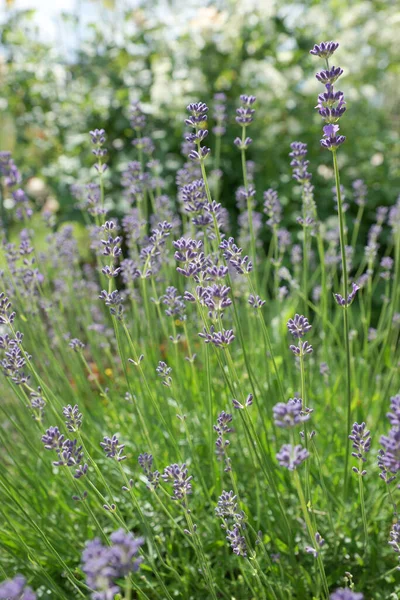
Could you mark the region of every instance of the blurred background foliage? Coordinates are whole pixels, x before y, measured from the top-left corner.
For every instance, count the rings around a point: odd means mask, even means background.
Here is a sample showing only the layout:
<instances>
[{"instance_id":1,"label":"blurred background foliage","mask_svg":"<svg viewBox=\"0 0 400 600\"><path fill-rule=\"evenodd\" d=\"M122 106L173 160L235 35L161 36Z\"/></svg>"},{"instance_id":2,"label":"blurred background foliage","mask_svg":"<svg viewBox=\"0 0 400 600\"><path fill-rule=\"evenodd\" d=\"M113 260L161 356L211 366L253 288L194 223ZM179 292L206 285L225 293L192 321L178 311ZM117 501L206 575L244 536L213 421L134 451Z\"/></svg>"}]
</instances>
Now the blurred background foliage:
<instances>
[{"instance_id":1,"label":"blurred background foliage","mask_svg":"<svg viewBox=\"0 0 400 600\"><path fill-rule=\"evenodd\" d=\"M347 100L348 111L342 121L342 131L348 139L340 151L342 182L350 200L351 181L363 177L369 188L369 208L365 228L377 205L391 205L399 194L400 170L399 110L400 100L400 14L396 0L341 0L296 2L292 0L196 0L142 1L116 0L91 4L92 24L85 13L88 2L77 2L76 9L58 15L56 41L47 41L32 2L32 10L20 10L15 2L8 2L2 16L0 68L0 150L12 150L15 161L26 178L26 191L48 210L56 212L62 221L77 218L70 185L91 180L93 175L88 130L98 127L106 130L110 152L107 192L118 210L121 174L127 162L136 158L128 119L130 102L139 98L148 117L148 132L157 144L156 157L162 160L172 198L176 194L175 173L184 160L180 153L186 104L200 99L212 106L214 93L222 91L228 96L229 124L222 146L222 167L224 174L221 202L235 212L235 190L241 183L240 156L232 141L239 132L234 117L239 93L257 95L256 119L249 133L255 139L248 156L258 163L255 178L259 205L265 188L277 187L285 205L292 201L293 190L288 160L289 144L294 140L307 141L319 212L322 218L333 211L331 155L320 148L321 120L314 109L320 86L314 75L321 63L308 54L315 41L337 39L341 46L334 58L346 71L340 82ZM297 215L286 209L289 228Z\"/></svg>"}]
</instances>

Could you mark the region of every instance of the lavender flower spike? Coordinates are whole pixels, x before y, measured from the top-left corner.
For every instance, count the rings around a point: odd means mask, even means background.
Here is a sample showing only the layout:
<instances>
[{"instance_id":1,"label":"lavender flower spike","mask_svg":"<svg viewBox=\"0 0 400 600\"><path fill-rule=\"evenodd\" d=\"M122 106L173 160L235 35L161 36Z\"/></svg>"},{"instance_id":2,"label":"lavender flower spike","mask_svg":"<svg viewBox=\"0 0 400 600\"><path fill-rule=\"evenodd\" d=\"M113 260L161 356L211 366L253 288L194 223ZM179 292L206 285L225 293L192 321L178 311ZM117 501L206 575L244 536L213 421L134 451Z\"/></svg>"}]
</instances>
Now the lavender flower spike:
<instances>
[{"instance_id":1,"label":"lavender flower spike","mask_svg":"<svg viewBox=\"0 0 400 600\"><path fill-rule=\"evenodd\" d=\"M10 579L5 581L0 584L0 600L36 600L37 596L36 595L31 588L25 585L26 581L24 577L20 575L18 575L12 579Z\"/></svg>"},{"instance_id":2,"label":"lavender flower spike","mask_svg":"<svg viewBox=\"0 0 400 600\"><path fill-rule=\"evenodd\" d=\"M370 431L366 429L366 425L364 422L360 424L356 422L353 426L351 434L349 438L353 443L353 449L352 456L362 462L366 462L365 454L369 452L371 444L371 438ZM360 471L357 467L353 467L353 471L357 474L363 476L366 474L366 470Z\"/></svg>"},{"instance_id":3,"label":"lavender flower spike","mask_svg":"<svg viewBox=\"0 0 400 600\"><path fill-rule=\"evenodd\" d=\"M362 593L358 593L353 591L349 588L340 588L330 595L330 600L364 600L364 596Z\"/></svg>"},{"instance_id":4,"label":"lavender flower spike","mask_svg":"<svg viewBox=\"0 0 400 600\"><path fill-rule=\"evenodd\" d=\"M352 285L352 292L350 292L348 296L347 301L338 293L334 293L334 297L338 305L342 307L347 307L351 305L355 298L358 290L360 289L359 285L353 282Z\"/></svg>"},{"instance_id":5,"label":"lavender flower spike","mask_svg":"<svg viewBox=\"0 0 400 600\"><path fill-rule=\"evenodd\" d=\"M309 322L307 318L303 315L295 314L294 318L289 320L287 324L288 330L294 338L302 338L307 332L311 330L312 327Z\"/></svg>"},{"instance_id":6,"label":"lavender flower spike","mask_svg":"<svg viewBox=\"0 0 400 600\"><path fill-rule=\"evenodd\" d=\"M308 450L299 445L294 446L290 444L284 444L279 451L276 456L280 466L286 467L288 469L292 471L302 464L309 456Z\"/></svg>"},{"instance_id":7,"label":"lavender flower spike","mask_svg":"<svg viewBox=\"0 0 400 600\"><path fill-rule=\"evenodd\" d=\"M324 58L328 59L336 50L339 46L339 43L331 41L326 42L320 42L319 44L315 44L313 48L310 50L310 54Z\"/></svg>"}]
</instances>

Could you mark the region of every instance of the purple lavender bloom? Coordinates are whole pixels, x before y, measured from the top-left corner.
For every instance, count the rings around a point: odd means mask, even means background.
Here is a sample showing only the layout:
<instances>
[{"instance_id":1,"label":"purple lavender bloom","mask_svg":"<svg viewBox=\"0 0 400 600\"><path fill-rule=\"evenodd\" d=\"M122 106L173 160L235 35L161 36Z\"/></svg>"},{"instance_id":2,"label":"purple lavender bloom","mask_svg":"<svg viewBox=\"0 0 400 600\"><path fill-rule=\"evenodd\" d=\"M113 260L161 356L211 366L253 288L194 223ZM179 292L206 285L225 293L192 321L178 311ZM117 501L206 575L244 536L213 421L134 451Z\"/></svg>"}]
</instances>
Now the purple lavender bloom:
<instances>
[{"instance_id":1,"label":"purple lavender bloom","mask_svg":"<svg viewBox=\"0 0 400 600\"><path fill-rule=\"evenodd\" d=\"M15 311L11 311L11 303L6 295L2 291L0 294L0 324L9 325L13 323L16 315Z\"/></svg>"},{"instance_id":2,"label":"purple lavender bloom","mask_svg":"<svg viewBox=\"0 0 400 600\"><path fill-rule=\"evenodd\" d=\"M110 458L115 458L119 462L120 462L126 459L126 455L122 455L125 445L120 443L115 433L111 438L105 436L103 440L100 444L106 454L106 456Z\"/></svg>"},{"instance_id":3,"label":"purple lavender bloom","mask_svg":"<svg viewBox=\"0 0 400 600\"><path fill-rule=\"evenodd\" d=\"M68 344L70 348L76 352L80 352L85 348L85 344L80 340L78 338L74 338L70 340L69 344Z\"/></svg>"},{"instance_id":4,"label":"purple lavender bloom","mask_svg":"<svg viewBox=\"0 0 400 600\"><path fill-rule=\"evenodd\" d=\"M323 127L324 134L322 135L325 136L321 140L321 145L329 150L336 150L339 146L345 142L345 136L341 135L338 136L336 135L339 130L339 125L335 124L329 124Z\"/></svg>"},{"instance_id":5,"label":"purple lavender bloom","mask_svg":"<svg viewBox=\"0 0 400 600\"><path fill-rule=\"evenodd\" d=\"M319 549L323 547L325 543L325 541L322 537L319 532L315 532L315 540L317 548L308 546L305 547L305 551L310 554L311 554L315 557L313 558L318 558L319 554Z\"/></svg>"},{"instance_id":6,"label":"purple lavender bloom","mask_svg":"<svg viewBox=\"0 0 400 600\"><path fill-rule=\"evenodd\" d=\"M277 191L270 188L263 193L264 201L264 211L268 216L267 225L271 228L279 225L282 219L282 206L279 200Z\"/></svg>"},{"instance_id":7,"label":"purple lavender bloom","mask_svg":"<svg viewBox=\"0 0 400 600\"><path fill-rule=\"evenodd\" d=\"M349 588L340 588L333 592L330 596L330 600L364 600L364 596L362 593L358 593L353 591Z\"/></svg>"},{"instance_id":8,"label":"purple lavender bloom","mask_svg":"<svg viewBox=\"0 0 400 600\"><path fill-rule=\"evenodd\" d=\"M78 405L76 403L73 408L69 403L67 406L63 408L63 414L66 419L65 423L67 428L69 432L75 432L81 428L82 422L82 415L79 411Z\"/></svg>"},{"instance_id":9,"label":"purple lavender bloom","mask_svg":"<svg viewBox=\"0 0 400 600\"><path fill-rule=\"evenodd\" d=\"M103 546L98 538L87 542L84 550L82 554L82 569L85 574L87 585L95 591L92 596L93 600L113 600L115 596L120 590L119 586L115 584L115 580L137 571L142 560L137 554L144 541L143 538L135 538L131 533L127 533L121 529L110 535L111 546Z\"/></svg>"},{"instance_id":10,"label":"purple lavender bloom","mask_svg":"<svg viewBox=\"0 0 400 600\"><path fill-rule=\"evenodd\" d=\"M130 108L130 123L133 130L140 131L145 128L146 122L146 118L143 112L139 101L132 101Z\"/></svg>"},{"instance_id":11,"label":"purple lavender bloom","mask_svg":"<svg viewBox=\"0 0 400 600\"><path fill-rule=\"evenodd\" d=\"M12 579L7 580L0 583L0 600L36 600L37 597L35 592L30 587L26 586L26 581L24 577L19 574Z\"/></svg>"},{"instance_id":12,"label":"purple lavender bloom","mask_svg":"<svg viewBox=\"0 0 400 600\"><path fill-rule=\"evenodd\" d=\"M390 532L390 538L388 544L392 547L394 551L398 556L398 560L400 561L400 525L399 521L395 521L397 522L393 523L392 528ZM396 569L400 570L400 564Z\"/></svg>"},{"instance_id":13,"label":"purple lavender bloom","mask_svg":"<svg viewBox=\"0 0 400 600\"><path fill-rule=\"evenodd\" d=\"M111 547L119 577L125 576L132 572L137 572L143 560L143 557L136 557L139 551L144 542L144 538L142 537L135 538L132 533L120 529L110 534Z\"/></svg>"},{"instance_id":14,"label":"purple lavender bloom","mask_svg":"<svg viewBox=\"0 0 400 600\"><path fill-rule=\"evenodd\" d=\"M287 403L279 402L273 408L273 413L275 425L282 428L290 428L309 420L310 416L313 411L312 409L302 407L302 399L296 397L294 398L290 398Z\"/></svg>"},{"instance_id":15,"label":"purple lavender bloom","mask_svg":"<svg viewBox=\"0 0 400 600\"><path fill-rule=\"evenodd\" d=\"M235 337L233 330L229 330L215 331L215 327L211 325L209 333L206 329L201 333L199 333L199 337L203 338L206 343L212 343L216 346L221 348L225 348L229 345L234 341Z\"/></svg>"},{"instance_id":16,"label":"purple lavender bloom","mask_svg":"<svg viewBox=\"0 0 400 600\"><path fill-rule=\"evenodd\" d=\"M229 440L227 440L225 436L233 431L233 428L229 426L232 421L232 415L223 411L218 415L217 423L214 428L218 435L216 442L216 454L219 461L225 459L226 466L225 469L226 473L231 470L230 461L226 454L225 450L229 445Z\"/></svg>"},{"instance_id":17,"label":"purple lavender bloom","mask_svg":"<svg viewBox=\"0 0 400 600\"><path fill-rule=\"evenodd\" d=\"M306 159L307 153L307 144L300 142L295 141L290 144L291 150L288 156L292 159L290 165L293 169L293 178L300 183L304 185L312 178L311 174L307 170L310 162Z\"/></svg>"},{"instance_id":18,"label":"purple lavender bloom","mask_svg":"<svg viewBox=\"0 0 400 600\"><path fill-rule=\"evenodd\" d=\"M231 264L236 271L240 274L248 275L252 271L253 267L252 263L247 256L242 257L242 249L235 244L233 236L227 239L229 240L224 239L221 243L219 248L223 250L223 255L226 260Z\"/></svg>"},{"instance_id":19,"label":"purple lavender bloom","mask_svg":"<svg viewBox=\"0 0 400 600\"><path fill-rule=\"evenodd\" d=\"M153 461L153 456L147 453L139 454L138 460L139 464L143 470L144 474L146 475L147 481L147 488L154 490L158 487L160 478L160 474L158 470L152 471Z\"/></svg>"},{"instance_id":20,"label":"purple lavender bloom","mask_svg":"<svg viewBox=\"0 0 400 600\"><path fill-rule=\"evenodd\" d=\"M213 133L217 136L221 136L225 134L226 130L225 124L227 120L226 105L226 95L223 93L216 93L214 96L214 101L216 102L214 105L214 112L213 116L216 124L213 128Z\"/></svg>"},{"instance_id":21,"label":"purple lavender bloom","mask_svg":"<svg viewBox=\"0 0 400 600\"><path fill-rule=\"evenodd\" d=\"M300 357L313 352L313 347L306 341L304 342L299 342L299 346L291 345L289 347L295 355Z\"/></svg>"},{"instance_id":22,"label":"purple lavender bloom","mask_svg":"<svg viewBox=\"0 0 400 600\"><path fill-rule=\"evenodd\" d=\"M62 449L62 446L65 439L64 435L60 433L59 427L49 427L41 439L44 444L45 449L58 451Z\"/></svg>"},{"instance_id":23,"label":"purple lavender bloom","mask_svg":"<svg viewBox=\"0 0 400 600\"><path fill-rule=\"evenodd\" d=\"M328 41L326 42L320 42L319 44L315 44L314 47L310 50L310 54L324 58L328 59L336 50L340 44L332 41Z\"/></svg>"},{"instance_id":24,"label":"purple lavender bloom","mask_svg":"<svg viewBox=\"0 0 400 600\"><path fill-rule=\"evenodd\" d=\"M312 327L309 322L307 318L303 315L295 314L294 318L288 320L287 327L290 334L295 338L302 338L306 333L310 331Z\"/></svg>"},{"instance_id":25,"label":"purple lavender bloom","mask_svg":"<svg viewBox=\"0 0 400 600\"><path fill-rule=\"evenodd\" d=\"M173 482L173 494L171 498L173 500L177 500L181 501L183 505L186 505L186 497L192 493L192 488L191 481L193 477L188 475L188 470L185 463L181 465L173 464L164 469L162 477L165 482Z\"/></svg>"},{"instance_id":26,"label":"purple lavender bloom","mask_svg":"<svg viewBox=\"0 0 400 600\"><path fill-rule=\"evenodd\" d=\"M378 465L382 468L394 475L397 474L400 469L400 429L392 428L387 436L381 436L380 441L383 451L380 452L378 459Z\"/></svg>"},{"instance_id":27,"label":"purple lavender bloom","mask_svg":"<svg viewBox=\"0 0 400 600\"><path fill-rule=\"evenodd\" d=\"M354 181L352 185L354 198L355 203L359 206L365 206L366 202L367 191L367 187L362 179L358 179Z\"/></svg>"},{"instance_id":28,"label":"purple lavender bloom","mask_svg":"<svg viewBox=\"0 0 400 600\"><path fill-rule=\"evenodd\" d=\"M256 100L255 96L240 95L241 106L236 110L236 122L244 127L244 128L251 124L253 120L255 111L252 107Z\"/></svg>"},{"instance_id":29,"label":"purple lavender bloom","mask_svg":"<svg viewBox=\"0 0 400 600\"><path fill-rule=\"evenodd\" d=\"M232 550L235 554L239 556L246 557L247 555L247 547L245 537L241 533L242 529L239 523L235 523L232 530L227 530L227 534L226 539L230 542Z\"/></svg>"},{"instance_id":30,"label":"purple lavender bloom","mask_svg":"<svg viewBox=\"0 0 400 600\"><path fill-rule=\"evenodd\" d=\"M235 519L243 517L238 511L237 500L236 496L232 490L228 492L224 490L218 499L217 506L215 509L216 516L222 518L231 518Z\"/></svg>"},{"instance_id":31,"label":"purple lavender bloom","mask_svg":"<svg viewBox=\"0 0 400 600\"><path fill-rule=\"evenodd\" d=\"M327 84L332 84L343 74L343 70L339 67L332 66L331 68L322 71L316 74L316 79L327 86L327 93L333 94L332 88L328 88ZM328 99L333 101L333 95ZM340 94L342 92L337 92Z\"/></svg>"},{"instance_id":32,"label":"purple lavender bloom","mask_svg":"<svg viewBox=\"0 0 400 600\"><path fill-rule=\"evenodd\" d=\"M250 294L248 300L249 305L253 307L255 309L260 309L265 305L266 301L261 299L259 295L254 296L253 294Z\"/></svg>"},{"instance_id":33,"label":"purple lavender bloom","mask_svg":"<svg viewBox=\"0 0 400 600\"><path fill-rule=\"evenodd\" d=\"M355 298L358 290L360 289L359 285L353 282L352 285L352 290L348 295L347 301L339 294L338 293L334 293L334 297L338 305L342 307L346 307L351 305Z\"/></svg>"},{"instance_id":34,"label":"purple lavender bloom","mask_svg":"<svg viewBox=\"0 0 400 600\"><path fill-rule=\"evenodd\" d=\"M207 120L208 107L205 103L201 102L192 103L187 106L187 110L192 114L189 118L185 120L185 124L192 127L196 128L202 123Z\"/></svg>"},{"instance_id":35,"label":"purple lavender bloom","mask_svg":"<svg viewBox=\"0 0 400 600\"><path fill-rule=\"evenodd\" d=\"M366 458L365 455L370 451L371 443L371 438L370 431L366 429L366 425L364 422L360 424L356 422L353 426L351 434L349 438L353 443L353 449L352 456L363 462L366 462ZM360 471L357 467L353 467L353 471L357 474L364 476L367 472L364 470Z\"/></svg>"},{"instance_id":36,"label":"purple lavender bloom","mask_svg":"<svg viewBox=\"0 0 400 600\"><path fill-rule=\"evenodd\" d=\"M390 406L390 412L386 414L392 427L399 428L400 430L400 393L390 398L391 403Z\"/></svg>"},{"instance_id":37,"label":"purple lavender bloom","mask_svg":"<svg viewBox=\"0 0 400 600\"><path fill-rule=\"evenodd\" d=\"M172 383L172 378L170 375L172 371L172 368L167 365L164 361L159 361L158 365L156 369L156 373L161 377L163 381L161 382L167 387L171 387Z\"/></svg>"},{"instance_id":38,"label":"purple lavender bloom","mask_svg":"<svg viewBox=\"0 0 400 600\"><path fill-rule=\"evenodd\" d=\"M300 445L294 446L290 444L284 444L279 451L276 456L280 466L286 467L288 469L292 471L302 464L309 456L309 452L304 448Z\"/></svg>"}]
</instances>

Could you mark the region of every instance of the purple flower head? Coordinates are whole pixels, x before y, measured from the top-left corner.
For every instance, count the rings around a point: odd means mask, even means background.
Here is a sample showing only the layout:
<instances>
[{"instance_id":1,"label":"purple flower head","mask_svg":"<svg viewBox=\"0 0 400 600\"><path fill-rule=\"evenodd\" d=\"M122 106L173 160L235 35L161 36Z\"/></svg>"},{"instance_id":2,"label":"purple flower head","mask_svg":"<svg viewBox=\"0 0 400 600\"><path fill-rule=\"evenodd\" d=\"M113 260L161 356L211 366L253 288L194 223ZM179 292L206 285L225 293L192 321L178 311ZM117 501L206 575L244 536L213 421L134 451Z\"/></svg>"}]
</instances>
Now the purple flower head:
<instances>
[{"instance_id":1,"label":"purple flower head","mask_svg":"<svg viewBox=\"0 0 400 600\"><path fill-rule=\"evenodd\" d=\"M332 66L330 69L324 70L316 74L317 80L326 85L328 84L332 84L343 74L343 70L339 67Z\"/></svg>"},{"instance_id":2,"label":"purple flower head","mask_svg":"<svg viewBox=\"0 0 400 600\"><path fill-rule=\"evenodd\" d=\"M232 490L228 492L223 491L221 495L219 496L217 506L215 509L216 516L224 519L231 518L237 520L243 519L243 514L238 511L237 498Z\"/></svg>"},{"instance_id":3,"label":"purple flower head","mask_svg":"<svg viewBox=\"0 0 400 600\"><path fill-rule=\"evenodd\" d=\"M342 307L346 307L351 305L355 298L358 290L360 289L360 286L353 282L352 285L352 290L348 295L347 302L340 294L336 293L335 292L334 297L338 305Z\"/></svg>"},{"instance_id":4,"label":"purple flower head","mask_svg":"<svg viewBox=\"0 0 400 600\"><path fill-rule=\"evenodd\" d=\"M339 130L339 126L331 123L323 127L324 135L323 139L321 139L321 146L322 146L329 150L335 150L342 144L343 144L346 138L342 135L337 136L336 134Z\"/></svg>"},{"instance_id":5,"label":"purple flower head","mask_svg":"<svg viewBox=\"0 0 400 600\"><path fill-rule=\"evenodd\" d=\"M140 548L144 542L144 538L141 537L135 538L132 533L119 529L111 534L110 539L112 543L112 551L114 558L116 568L120 577L128 575L129 573L138 571L140 565L142 561L142 557L137 557Z\"/></svg>"},{"instance_id":6,"label":"purple flower head","mask_svg":"<svg viewBox=\"0 0 400 600\"><path fill-rule=\"evenodd\" d=\"M355 203L359 206L365 206L366 202L367 190L368 192L367 187L363 180L359 179L358 179L354 181L352 185L354 198Z\"/></svg>"},{"instance_id":7,"label":"purple flower head","mask_svg":"<svg viewBox=\"0 0 400 600\"><path fill-rule=\"evenodd\" d=\"M213 343L216 347L224 348L231 344L234 341L235 337L233 330L229 330L215 331L215 327L211 325L209 333L205 328L203 332L198 335L204 339L205 343Z\"/></svg>"},{"instance_id":8,"label":"purple flower head","mask_svg":"<svg viewBox=\"0 0 400 600\"><path fill-rule=\"evenodd\" d=\"M305 408L303 411L302 400L296 397L290 400L286 403L281 402L276 404L273 408L273 413L275 425L282 428L290 428L309 420L312 409Z\"/></svg>"},{"instance_id":9,"label":"purple flower head","mask_svg":"<svg viewBox=\"0 0 400 600\"><path fill-rule=\"evenodd\" d=\"M293 169L293 178L302 185L306 185L308 183L312 176L307 170L310 162L306 159L307 153L307 145L304 143L295 141L290 144L291 150L288 156L292 159L290 165Z\"/></svg>"},{"instance_id":10,"label":"purple flower head","mask_svg":"<svg viewBox=\"0 0 400 600\"><path fill-rule=\"evenodd\" d=\"M152 471L153 461L153 456L147 453L139 454L138 460L139 464L143 470L143 471L147 478L147 487L150 489L155 490L158 486L160 478L160 474L158 470Z\"/></svg>"},{"instance_id":11,"label":"purple flower head","mask_svg":"<svg viewBox=\"0 0 400 600\"><path fill-rule=\"evenodd\" d=\"M324 58L328 59L336 50L340 44L332 41L328 41L326 42L320 42L319 44L315 44L313 48L310 50L310 54Z\"/></svg>"},{"instance_id":12,"label":"purple flower head","mask_svg":"<svg viewBox=\"0 0 400 600\"><path fill-rule=\"evenodd\" d=\"M144 114L141 108L139 101L132 101L130 108L130 123L133 130L139 131L144 129L146 123L146 119Z\"/></svg>"},{"instance_id":13,"label":"purple flower head","mask_svg":"<svg viewBox=\"0 0 400 600\"><path fill-rule=\"evenodd\" d=\"M196 128L202 123L207 120L208 107L205 103L201 102L192 103L187 106L187 109L190 114L189 118L185 120L185 124L192 127Z\"/></svg>"},{"instance_id":14,"label":"purple flower head","mask_svg":"<svg viewBox=\"0 0 400 600\"><path fill-rule=\"evenodd\" d=\"M255 309L260 309L265 305L266 301L262 299L258 295L254 296L253 294L250 294L248 300L249 305L251 306Z\"/></svg>"},{"instance_id":15,"label":"purple flower head","mask_svg":"<svg viewBox=\"0 0 400 600\"><path fill-rule=\"evenodd\" d=\"M8 325L13 323L16 315L15 311L11 311L11 303L6 295L2 291L0 294L0 324Z\"/></svg>"},{"instance_id":16,"label":"purple flower head","mask_svg":"<svg viewBox=\"0 0 400 600\"><path fill-rule=\"evenodd\" d=\"M390 406L390 412L386 415L389 420L390 424L394 427L400 429L400 393L390 398L391 403Z\"/></svg>"},{"instance_id":17,"label":"purple flower head","mask_svg":"<svg viewBox=\"0 0 400 600\"><path fill-rule=\"evenodd\" d=\"M280 466L286 467L288 469L292 471L302 464L309 456L309 452L304 448L300 445L294 446L290 444L284 444L279 451L276 456Z\"/></svg>"},{"instance_id":18,"label":"purple flower head","mask_svg":"<svg viewBox=\"0 0 400 600\"><path fill-rule=\"evenodd\" d=\"M171 498L173 500L180 500L185 506L186 502L186 497L192 493L192 487L191 483L192 477L188 475L188 470L185 464L180 465L176 464L172 464L164 469L162 477L165 482L172 482L173 486L173 494Z\"/></svg>"},{"instance_id":19,"label":"purple flower head","mask_svg":"<svg viewBox=\"0 0 400 600\"><path fill-rule=\"evenodd\" d=\"M214 425L214 429L217 433L219 438L223 438L227 434L233 432L233 428L229 426L232 421L232 414L222 411L219 415L217 420L217 424ZM230 443L226 440L223 445L227 445ZM218 447L218 442L216 443L217 447Z\"/></svg>"},{"instance_id":20,"label":"purple flower head","mask_svg":"<svg viewBox=\"0 0 400 600\"><path fill-rule=\"evenodd\" d=\"M25 585L26 581L24 577L19 574L12 579L7 580L0 583L0 600L36 600L37 596L31 588Z\"/></svg>"},{"instance_id":21,"label":"purple flower head","mask_svg":"<svg viewBox=\"0 0 400 600\"><path fill-rule=\"evenodd\" d=\"M302 338L306 333L310 331L312 327L309 322L307 318L303 315L295 314L294 318L288 320L287 326L289 333L295 338Z\"/></svg>"},{"instance_id":22,"label":"purple flower head","mask_svg":"<svg viewBox=\"0 0 400 600\"><path fill-rule=\"evenodd\" d=\"M61 450L65 437L60 431L58 427L50 427L42 437L42 441L44 444L45 449L58 451Z\"/></svg>"},{"instance_id":23,"label":"purple flower head","mask_svg":"<svg viewBox=\"0 0 400 600\"><path fill-rule=\"evenodd\" d=\"M80 340L77 338L72 338L69 343L69 347L76 352L80 352L85 348L85 344Z\"/></svg>"},{"instance_id":24,"label":"purple flower head","mask_svg":"<svg viewBox=\"0 0 400 600\"><path fill-rule=\"evenodd\" d=\"M116 459L119 463L120 462L126 459L126 455L122 455L125 445L120 443L115 433L111 438L105 436L100 444L106 454L107 457Z\"/></svg>"},{"instance_id":25,"label":"purple flower head","mask_svg":"<svg viewBox=\"0 0 400 600\"><path fill-rule=\"evenodd\" d=\"M161 377L163 381L161 382L167 387L171 387L172 383L172 378L170 375L172 371L172 368L167 365L164 361L159 361L158 365L156 368L156 373Z\"/></svg>"},{"instance_id":26,"label":"purple flower head","mask_svg":"<svg viewBox=\"0 0 400 600\"><path fill-rule=\"evenodd\" d=\"M371 438L370 431L366 429L366 425L364 422L360 424L356 422L353 426L351 434L349 438L353 443L352 445L353 449L352 456L363 462L366 462L366 458L365 455L370 451L371 443ZM357 467L353 467L353 471L358 474L362 476L366 474L365 470L360 471Z\"/></svg>"},{"instance_id":27,"label":"purple flower head","mask_svg":"<svg viewBox=\"0 0 400 600\"><path fill-rule=\"evenodd\" d=\"M397 474L400 469L400 429L392 428L387 436L381 436L380 443L383 449L380 453L378 459L378 464L381 469L389 472L394 475Z\"/></svg>"},{"instance_id":28,"label":"purple flower head","mask_svg":"<svg viewBox=\"0 0 400 600\"><path fill-rule=\"evenodd\" d=\"M346 110L346 103L344 99L344 94L340 91L336 92L335 93L331 84L326 84L326 92L318 96L318 103L316 107L321 117L329 124L333 124L337 122ZM324 126L324 135L328 135L326 131Z\"/></svg>"},{"instance_id":29,"label":"purple flower head","mask_svg":"<svg viewBox=\"0 0 400 600\"><path fill-rule=\"evenodd\" d=\"M392 548L394 551L398 556L399 562L400 560L400 521L395 521L397 522L393 523L392 528L390 532L390 538L388 543ZM400 570L400 564L396 569Z\"/></svg>"},{"instance_id":30,"label":"purple flower head","mask_svg":"<svg viewBox=\"0 0 400 600\"><path fill-rule=\"evenodd\" d=\"M98 538L87 542L84 550L82 554L82 569L85 574L88 586L94 590L93 599L100 600L112 600L120 590L119 586L115 584L115 580L137 571L142 560L137 554L141 546L144 542L143 538L136 538L131 534L121 529L110 535L111 546L103 546Z\"/></svg>"},{"instance_id":31,"label":"purple flower head","mask_svg":"<svg viewBox=\"0 0 400 600\"><path fill-rule=\"evenodd\" d=\"M82 415L79 411L78 405L76 403L73 408L69 403L67 406L63 408L63 414L66 419L65 423L67 428L69 432L75 432L81 428L82 422Z\"/></svg>"},{"instance_id":32,"label":"purple flower head","mask_svg":"<svg viewBox=\"0 0 400 600\"><path fill-rule=\"evenodd\" d=\"M358 593L353 591L349 588L340 588L333 592L330 596L330 600L364 600L364 596L362 593Z\"/></svg>"},{"instance_id":33,"label":"purple flower head","mask_svg":"<svg viewBox=\"0 0 400 600\"><path fill-rule=\"evenodd\" d=\"M296 356L304 356L313 352L313 347L306 341L302 342L299 342L299 346L291 345L289 347Z\"/></svg>"},{"instance_id":34,"label":"purple flower head","mask_svg":"<svg viewBox=\"0 0 400 600\"><path fill-rule=\"evenodd\" d=\"M236 111L236 122L244 127L245 127L251 124L253 120L255 111L252 107L256 100L256 97L252 96L242 95L240 97L241 105Z\"/></svg>"},{"instance_id":35,"label":"purple flower head","mask_svg":"<svg viewBox=\"0 0 400 600\"><path fill-rule=\"evenodd\" d=\"M227 120L226 105L226 101L227 99L225 93L216 93L214 96L215 103L214 106L214 112L213 116L216 124L213 128L214 135L220 136L224 135L226 129L225 125Z\"/></svg>"},{"instance_id":36,"label":"purple flower head","mask_svg":"<svg viewBox=\"0 0 400 600\"><path fill-rule=\"evenodd\" d=\"M282 217L282 206L279 200L277 191L270 189L266 190L263 195L264 199L264 211L268 216L267 225L272 228L280 224Z\"/></svg>"},{"instance_id":37,"label":"purple flower head","mask_svg":"<svg viewBox=\"0 0 400 600\"><path fill-rule=\"evenodd\" d=\"M239 556L246 557L247 555L247 547L245 537L241 534L242 530L240 524L236 522L231 530L227 530L227 534L226 538L230 543L232 549L234 553Z\"/></svg>"}]
</instances>

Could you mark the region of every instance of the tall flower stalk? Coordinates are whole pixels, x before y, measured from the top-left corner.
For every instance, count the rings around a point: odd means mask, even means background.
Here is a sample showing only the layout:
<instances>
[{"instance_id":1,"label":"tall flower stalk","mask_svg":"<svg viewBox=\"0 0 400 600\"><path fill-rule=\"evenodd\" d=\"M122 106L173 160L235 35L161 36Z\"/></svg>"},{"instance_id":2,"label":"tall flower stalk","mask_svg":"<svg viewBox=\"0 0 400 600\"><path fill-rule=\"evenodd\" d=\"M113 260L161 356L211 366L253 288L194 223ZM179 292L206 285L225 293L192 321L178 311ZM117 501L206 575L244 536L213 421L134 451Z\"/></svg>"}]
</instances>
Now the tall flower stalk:
<instances>
[{"instance_id":1,"label":"tall flower stalk","mask_svg":"<svg viewBox=\"0 0 400 600\"><path fill-rule=\"evenodd\" d=\"M320 145L332 152L333 165L335 180L339 224L340 246L342 270L343 303L337 302L343 308L343 320L346 363L346 382L347 432L351 427L351 360L349 330L349 307L354 297L349 300L349 290L346 248L346 234L345 217L343 207L339 170L337 158L337 150L345 141L345 136L338 135L339 129L338 123L346 109L343 91L334 91L334 85L338 78L342 75L343 71L340 67L329 66L329 59L339 46L337 42L323 42L314 46L310 53L325 59L326 65L325 69L316 74L316 79L325 85L325 92L318 95L317 109L326 124L323 128L323 138ZM348 471L350 451L350 440L346 434L345 448L344 481L344 495L347 496Z\"/></svg>"}]
</instances>

